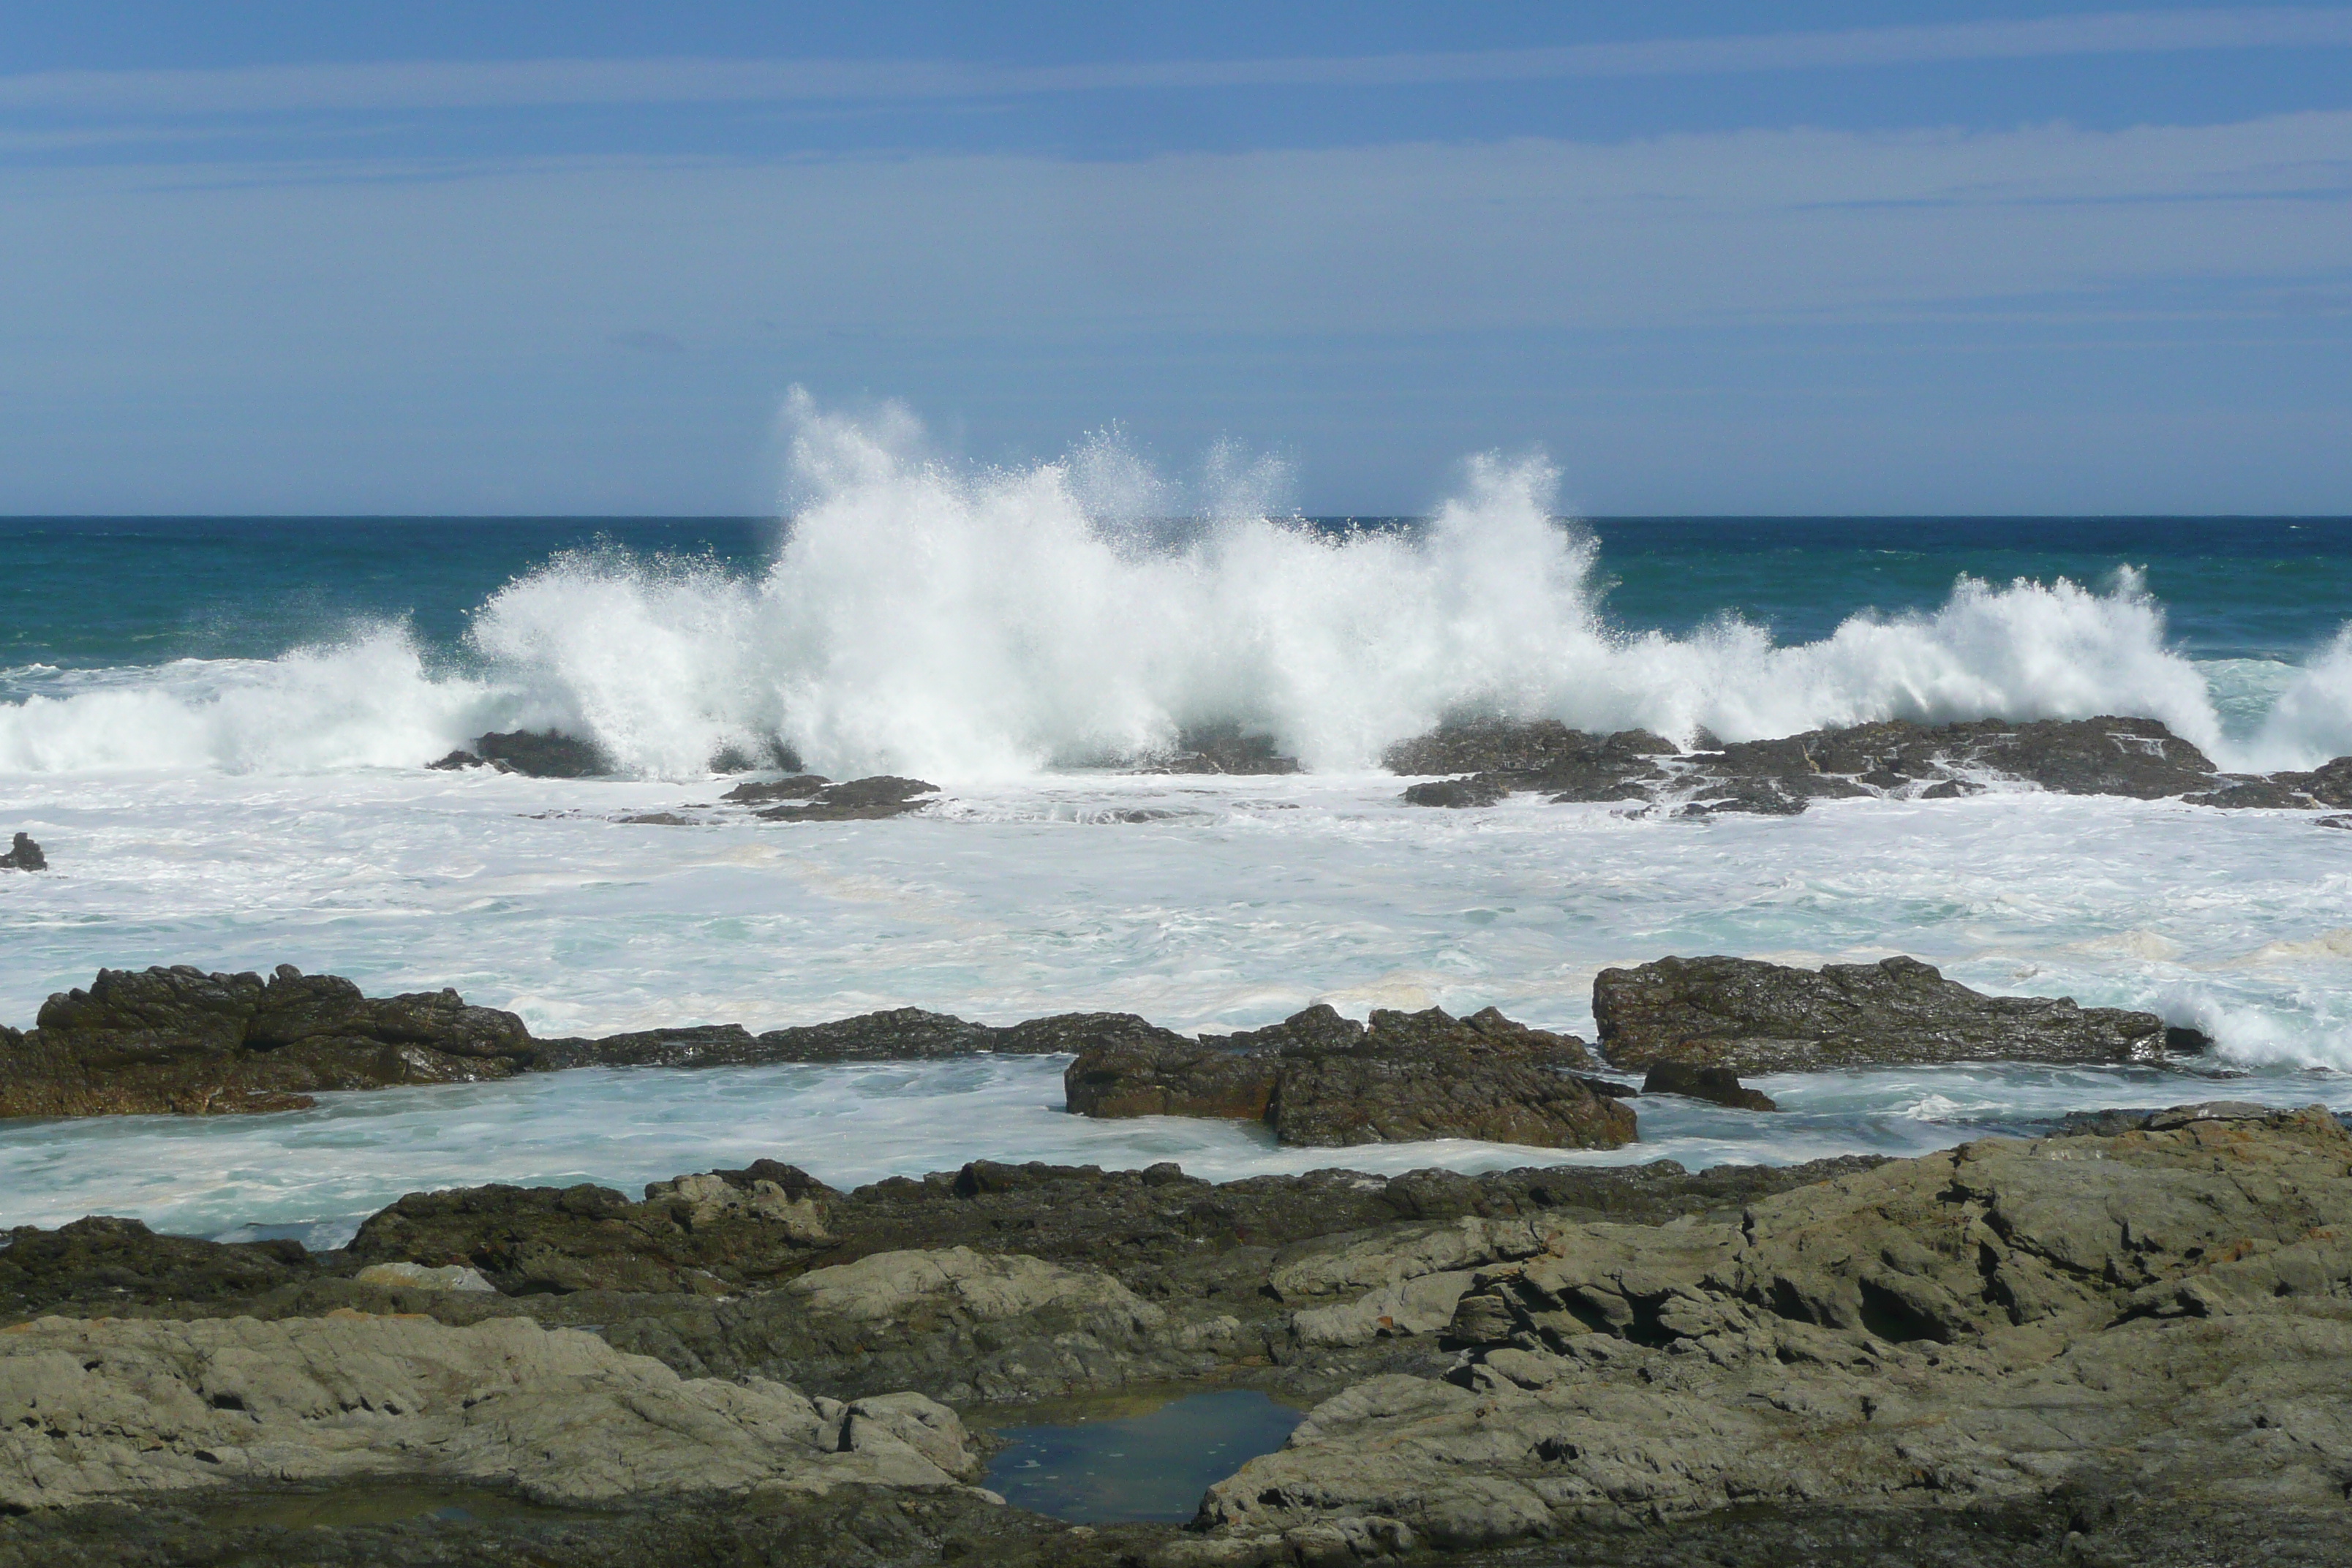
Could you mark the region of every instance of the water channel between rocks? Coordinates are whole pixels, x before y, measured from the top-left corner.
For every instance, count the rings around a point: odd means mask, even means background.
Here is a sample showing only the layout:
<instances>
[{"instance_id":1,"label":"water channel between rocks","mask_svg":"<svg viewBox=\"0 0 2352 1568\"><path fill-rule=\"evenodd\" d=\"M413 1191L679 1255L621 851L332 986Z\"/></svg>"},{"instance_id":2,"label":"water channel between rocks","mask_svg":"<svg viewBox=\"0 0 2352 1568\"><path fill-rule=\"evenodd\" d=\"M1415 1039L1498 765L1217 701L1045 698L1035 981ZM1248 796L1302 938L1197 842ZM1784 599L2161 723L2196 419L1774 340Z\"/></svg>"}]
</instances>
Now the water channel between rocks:
<instances>
[{"instance_id":1,"label":"water channel between rocks","mask_svg":"<svg viewBox=\"0 0 2352 1568\"><path fill-rule=\"evenodd\" d=\"M1131 1521L1183 1522L1194 1518L1204 1492L1252 1458L1280 1447L1305 1415L1255 1390L1221 1390L1171 1399L1166 1392L1055 1404L1042 1413L1066 1416L1064 1422L1000 1428L992 1435L1004 1445L992 1459L984 1484L1014 1506L1080 1524Z\"/></svg>"}]
</instances>

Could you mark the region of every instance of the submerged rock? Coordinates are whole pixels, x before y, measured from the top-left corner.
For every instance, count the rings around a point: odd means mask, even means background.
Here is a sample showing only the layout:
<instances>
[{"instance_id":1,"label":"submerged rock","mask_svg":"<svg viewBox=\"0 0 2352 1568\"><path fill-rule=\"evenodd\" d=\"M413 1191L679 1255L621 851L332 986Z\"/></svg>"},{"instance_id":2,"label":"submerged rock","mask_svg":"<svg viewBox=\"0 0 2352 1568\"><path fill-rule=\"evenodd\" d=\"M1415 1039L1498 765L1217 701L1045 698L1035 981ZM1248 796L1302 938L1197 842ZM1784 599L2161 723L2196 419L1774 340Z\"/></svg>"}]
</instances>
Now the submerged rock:
<instances>
[{"instance_id":1,"label":"submerged rock","mask_svg":"<svg viewBox=\"0 0 2352 1568\"><path fill-rule=\"evenodd\" d=\"M529 1062L532 1044L520 1020L511 1013L468 1005L453 990L370 999L341 976L307 976L282 964L268 983L256 973L207 973L189 966L100 972L89 987L51 995L30 1032L0 1031L0 1116L69 1116L118 1113L264 1111L308 1106L313 1091L504 1078Z\"/></svg>"},{"instance_id":2,"label":"submerged rock","mask_svg":"<svg viewBox=\"0 0 2352 1568\"><path fill-rule=\"evenodd\" d=\"M11 848L5 854L0 854L0 868L31 871L46 870L47 867L46 857L40 846L26 832L18 831L14 834Z\"/></svg>"},{"instance_id":3,"label":"submerged rock","mask_svg":"<svg viewBox=\"0 0 2352 1568\"><path fill-rule=\"evenodd\" d=\"M1667 1062L1755 1072L1972 1061L2116 1062L2159 1058L2168 1044L2165 1026L2156 1015L2109 1008L2081 1009L2071 998L1991 997L1944 979L1933 966L1902 956L1870 964L1830 964L1816 972L1749 960L1717 956L1666 959L1632 968L1605 968L1594 979L1594 1007L1602 1054L1621 1069Z\"/></svg>"},{"instance_id":4,"label":"submerged rock","mask_svg":"<svg viewBox=\"0 0 2352 1568\"><path fill-rule=\"evenodd\" d=\"M916 811L933 803L921 797L939 794L939 786L923 781L883 774L816 788L808 795L803 805L780 804L756 813L763 820L798 822L882 819Z\"/></svg>"}]
</instances>

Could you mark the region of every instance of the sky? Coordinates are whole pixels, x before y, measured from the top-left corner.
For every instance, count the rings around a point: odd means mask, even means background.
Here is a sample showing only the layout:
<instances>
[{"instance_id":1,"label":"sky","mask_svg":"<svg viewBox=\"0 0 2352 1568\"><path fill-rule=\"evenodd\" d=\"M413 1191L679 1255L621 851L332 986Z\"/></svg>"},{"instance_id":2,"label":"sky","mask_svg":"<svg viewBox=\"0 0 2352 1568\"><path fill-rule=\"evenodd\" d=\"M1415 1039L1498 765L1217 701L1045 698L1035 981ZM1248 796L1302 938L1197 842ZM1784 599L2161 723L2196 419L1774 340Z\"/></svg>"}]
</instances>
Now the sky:
<instances>
[{"instance_id":1,"label":"sky","mask_svg":"<svg viewBox=\"0 0 2352 1568\"><path fill-rule=\"evenodd\" d=\"M2352 513L2352 5L2108 7L2038 4L1097 5L138 4L11 5L0 31L0 513L766 514L783 494L780 413L796 385L830 408L905 405L942 458L984 466L1049 459L1108 430L1176 474L1237 448L1282 461L1288 504L1315 515L1425 512L1454 489L1470 454L1545 452L1562 474L1561 509L1583 514Z\"/></svg>"}]
</instances>

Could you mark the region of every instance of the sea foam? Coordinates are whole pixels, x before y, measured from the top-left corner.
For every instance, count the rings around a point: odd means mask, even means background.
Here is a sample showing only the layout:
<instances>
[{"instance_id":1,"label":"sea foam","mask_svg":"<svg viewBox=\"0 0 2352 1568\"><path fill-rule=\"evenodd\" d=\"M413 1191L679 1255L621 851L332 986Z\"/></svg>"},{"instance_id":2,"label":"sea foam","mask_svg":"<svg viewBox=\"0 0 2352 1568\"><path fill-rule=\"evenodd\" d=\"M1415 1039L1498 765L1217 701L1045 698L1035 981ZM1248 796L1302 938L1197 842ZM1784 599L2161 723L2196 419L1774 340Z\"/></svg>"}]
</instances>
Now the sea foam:
<instances>
[{"instance_id":1,"label":"sea foam","mask_svg":"<svg viewBox=\"0 0 2352 1568\"><path fill-rule=\"evenodd\" d=\"M25 700L0 706L0 771L37 773L142 767L270 771L418 765L489 729L554 727L597 740L623 772L654 779L701 776L719 751L785 742L814 769L838 775L886 771L972 782L1166 749L1190 726L1233 722L1264 732L1320 771L1366 769L1392 743L1465 711L1746 740L1879 719L2152 717L2235 766L2296 767L2352 749L2352 633L2286 679L2268 710L2226 729L2206 671L2167 644L2164 612L2129 567L2103 585L1961 578L1933 612L1854 616L1820 642L1780 647L1767 627L1727 616L1685 637L1619 629L1607 616L1593 535L1554 517L1557 474L1541 459L1472 458L1463 489L1419 530L1328 534L1297 520L1230 506L1173 535L1135 513L1165 496L1138 464L1097 441L1062 461L979 471L933 459L903 410L860 421L824 412L797 395L791 406L793 517L758 573L604 552L570 552L505 585L476 611L462 661L438 668L400 627L374 627L271 661L186 661L101 682L17 681Z\"/></svg>"}]
</instances>

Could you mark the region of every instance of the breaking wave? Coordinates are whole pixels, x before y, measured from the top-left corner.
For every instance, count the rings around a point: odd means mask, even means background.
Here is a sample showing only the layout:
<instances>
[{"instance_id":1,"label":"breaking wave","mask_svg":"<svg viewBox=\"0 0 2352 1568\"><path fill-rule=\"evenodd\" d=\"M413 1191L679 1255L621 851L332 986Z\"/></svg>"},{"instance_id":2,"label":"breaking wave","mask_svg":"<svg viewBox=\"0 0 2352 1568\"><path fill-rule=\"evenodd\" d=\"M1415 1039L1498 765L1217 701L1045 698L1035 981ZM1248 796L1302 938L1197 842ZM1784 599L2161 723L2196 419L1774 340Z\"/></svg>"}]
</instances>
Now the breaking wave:
<instances>
[{"instance_id":1,"label":"breaking wave","mask_svg":"<svg viewBox=\"0 0 2352 1568\"><path fill-rule=\"evenodd\" d=\"M2200 667L2167 646L2164 612L2127 569L2104 585L1962 578L1932 613L1853 616L1821 642L1777 647L1766 627L1725 617L1687 637L1619 630L1606 617L1591 535L1554 518L1555 473L1539 459L1474 458L1463 491L1417 531L1333 534L1237 504L1173 535L1138 516L1159 493L1142 468L1100 444L1063 461L979 473L927 458L915 422L898 410L865 422L824 413L796 394L792 405L794 517L760 573L601 552L569 553L502 588L476 611L463 658L436 664L400 626L376 626L269 661L198 661L15 683L26 695L0 707L0 769L20 772L195 767L257 771L418 765L488 730L552 727L594 738L624 770L650 776L697 776L719 751L782 741L824 773L904 772L968 781L1165 749L1188 727L1229 722L1265 732L1319 770L1371 766L1388 745L1464 711L1556 718L1580 728L1758 738L1877 719L2150 717L2237 766L2303 766L2352 749L2352 631L2291 677L2249 739L2231 739Z\"/></svg>"}]
</instances>

